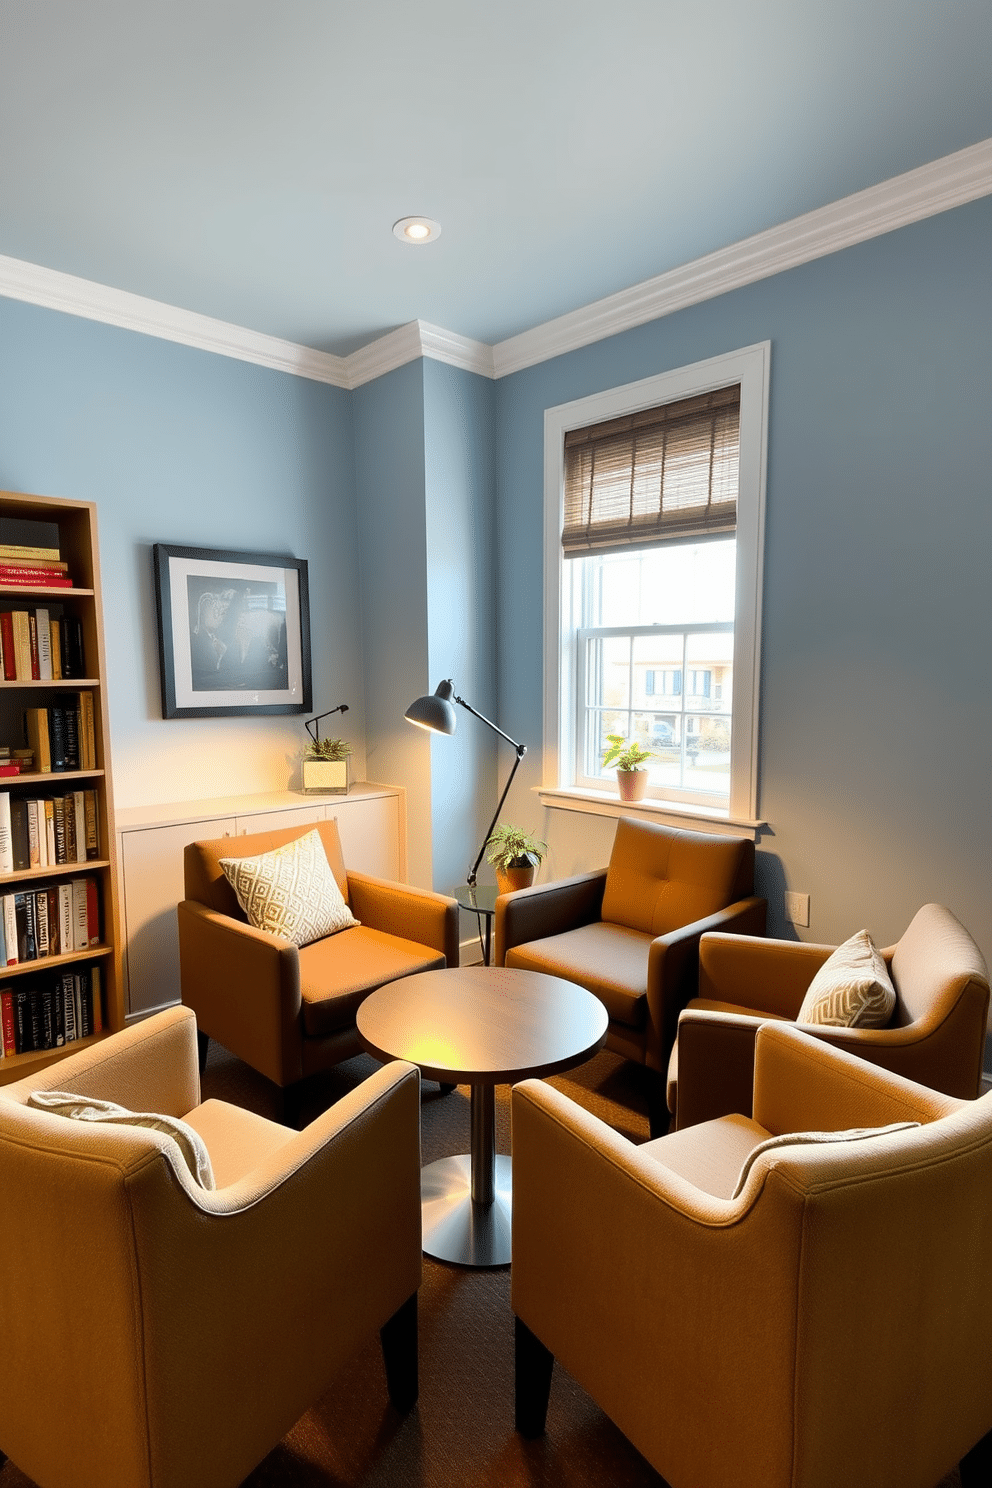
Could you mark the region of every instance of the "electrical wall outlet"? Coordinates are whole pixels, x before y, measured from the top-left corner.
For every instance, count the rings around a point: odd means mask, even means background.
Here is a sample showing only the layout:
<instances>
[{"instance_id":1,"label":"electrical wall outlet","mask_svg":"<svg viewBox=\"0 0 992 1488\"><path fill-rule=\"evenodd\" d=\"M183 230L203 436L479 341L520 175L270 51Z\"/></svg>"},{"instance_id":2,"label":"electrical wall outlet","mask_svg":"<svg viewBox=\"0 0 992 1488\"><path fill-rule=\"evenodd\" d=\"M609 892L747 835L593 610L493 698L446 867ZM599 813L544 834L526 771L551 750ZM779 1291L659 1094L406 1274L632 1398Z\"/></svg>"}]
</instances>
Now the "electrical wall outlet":
<instances>
[{"instance_id":1,"label":"electrical wall outlet","mask_svg":"<svg viewBox=\"0 0 992 1488\"><path fill-rule=\"evenodd\" d=\"M792 924L805 927L809 927L810 895L800 893L786 892L784 896L786 919Z\"/></svg>"}]
</instances>

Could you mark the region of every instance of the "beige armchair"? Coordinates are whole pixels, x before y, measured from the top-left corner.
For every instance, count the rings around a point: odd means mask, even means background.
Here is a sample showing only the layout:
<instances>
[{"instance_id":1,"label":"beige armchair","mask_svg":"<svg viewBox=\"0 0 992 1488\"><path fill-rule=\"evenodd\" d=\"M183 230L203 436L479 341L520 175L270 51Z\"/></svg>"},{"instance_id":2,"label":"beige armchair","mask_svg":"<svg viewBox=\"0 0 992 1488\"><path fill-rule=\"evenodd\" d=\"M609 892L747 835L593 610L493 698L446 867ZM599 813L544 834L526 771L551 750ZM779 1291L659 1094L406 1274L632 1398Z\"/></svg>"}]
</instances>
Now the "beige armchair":
<instances>
[{"instance_id":1,"label":"beige armchair","mask_svg":"<svg viewBox=\"0 0 992 1488\"><path fill-rule=\"evenodd\" d=\"M931 1488L962 1459L963 1484L990 1482L988 1340L992 1326L992 1220L992 1095L965 1103L888 1073L787 1025L767 1024L758 1032L752 1116L730 1115L636 1147L541 1081L526 1081L512 1091L512 1135L514 1172L512 1305L516 1318L516 1423L525 1436L542 1432L555 1359L583 1387L673 1488ZM844 1140L773 1142L781 1136L890 1126L902 1128Z\"/></svg>"},{"instance_id":2,"label":"beige armchair","mask_svg":"<svg viewBox=\"0 0 992 1488\"><path fill-rule=\"evenodd\" d=\"M299 1133L214 1099L200 1104L194 1016L176 1007L0 1090L0 1375L0 1449L43 1488L233 1488L269 1452L375 1330L381 1329L390 1397L400 1409L410 1408L417 1396L416 1294L421 1278L419 1075L413 1066L393 1062ZM73 1120L25 1105L31 1091L64 1090L182 1118L201 1135L209 1151L217 1187L206 1191L166 1157L175 1144L160 1132Z\"/></svg>"},{"instance_id":3,"label":"beige armchair","mask_svg":"<svg viewBox=\"0 0 992 1488\"><path fill-rule=\"evenodd\" d=\"M498 898L495 919L495 964L549 973L578 983L600 998L610 1015L606 1047L657 1072L649 1091L652 1134L659 1134L669 1124L663 1079L676 1035L679 1012L697 992L698 943L703 932L722 929L763 935L767 902L753 896L754 842L727 836L676 830L662 825L624 817L619 820L609 866L604 869Z\"/></svg>"},{"instance_id":4,"label":"beige armchair","mask_svg":"<svg viewBox=\"0 0 992 1488\"><path fill-rule=\"evenodd\" d=\"M220 864L221 857L248 857L271 851L314 830L312 825L193 843L184 850L185 898L178 907L182 1002L196 1013L203 1059L211 1037L285 1090L308 1075L363 1052L354 1018L364 996L383 984L409 974L458 965L459 926L455 899L345 869L336 824L330 820L317 825L333 875L359 924L299 949L286 939L251 927Z\"/></svg>"},{"instance_id":5,"label":"beige armchair","mask_svg":"<svg viewBox=\"0 0 992 1488\"><path fill-rule=\"evenodd\" d=\"M942 905L922 906L897 944L883 951L898 998L890 1025L880 1029L803 1024L805 1030L826 1042L935 1089L963 1099L974 1099L980 1090L990 997L988 971L979 949L955 916ZM668 1105L680 1129L733 1111L750 1114L756 1028L770 1018L795 1020L813 977L835 948L831 946L716 934L703 937L700 946L699 995L680 1016L677 1042L669 1064Z\"/></svg>"}]
</instances>

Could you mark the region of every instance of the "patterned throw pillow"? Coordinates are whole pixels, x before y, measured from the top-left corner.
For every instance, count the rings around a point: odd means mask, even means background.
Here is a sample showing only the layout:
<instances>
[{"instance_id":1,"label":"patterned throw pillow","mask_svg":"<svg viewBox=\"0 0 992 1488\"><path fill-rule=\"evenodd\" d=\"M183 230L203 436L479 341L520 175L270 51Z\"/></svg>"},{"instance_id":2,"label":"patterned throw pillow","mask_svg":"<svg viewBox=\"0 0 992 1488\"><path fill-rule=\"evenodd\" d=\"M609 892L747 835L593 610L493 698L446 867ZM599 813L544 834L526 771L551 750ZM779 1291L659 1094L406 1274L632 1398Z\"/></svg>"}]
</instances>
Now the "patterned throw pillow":
<instances>
[{"instance_id":1,"label":"patterned throw pillow","mask_svg":"<svg viewBox=\"0 0 992 1488\"><path fill-rule=\"evenodd\" d=\"M812 979L797 1019L798 1023L853 1027L877 1028L889 1025L896 1003L896 993L883 958L866 930L862 930L836 949Z\"/></svg>"},{"instance_id":2,"label":"patterned throw pillow","mask_svg":"<svg viewBox=\"0 0 992 1488\"><path fill-rule=\"evenodd\" d=\"M29 1106L81 1121L131 1126L160 1131L171 1139L164 1152L175 1172L183 1164L195 1182L205 1189L214 1191L215 1185L210 1158L205 1144L194 1128L176 1117L154 1113L134 1112L114 1102L60 1091L35 1091L30 1094L27 1101Z\"/></svg>"},{"instance_id":3,"label":"patterned throw pillow","mask_svg":"<svg viewBox=\"0 0 992 1488\"><path fill-rule=\"evenodd\" d=\"M854 1128L831 1132L815 1131L789 1133L771 1137L756 1146L745 1160L732 1197L737 1198L743 1189L757 1158L767 1151L793 1146L816 1144L834 1144L884 1136L920 1127L919 1121L906 1121L875 1128Z\"/></svg>"},{"instance_id":4,"label":"patterned throw pillow","mask_svg":"<svg viewBox=\"0 0 992 1488\"><path fill-rule=\"evenodd\" d=\"M220 865L231 884L250 923L256 928L286 938L299 947L358 924L345 901L330 868L319 833L314 831L270 852L254 857L220 859Z\"/></svg>"}]
</instances>

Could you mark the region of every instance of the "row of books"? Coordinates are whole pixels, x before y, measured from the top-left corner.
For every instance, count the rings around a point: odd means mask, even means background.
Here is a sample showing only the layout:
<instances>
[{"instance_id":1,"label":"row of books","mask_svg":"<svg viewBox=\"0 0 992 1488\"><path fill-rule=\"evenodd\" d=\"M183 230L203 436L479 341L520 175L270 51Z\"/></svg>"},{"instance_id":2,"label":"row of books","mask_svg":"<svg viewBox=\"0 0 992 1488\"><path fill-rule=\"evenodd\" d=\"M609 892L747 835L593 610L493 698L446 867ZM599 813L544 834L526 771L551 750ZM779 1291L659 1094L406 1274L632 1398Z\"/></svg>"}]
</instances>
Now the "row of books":
<instances>
[{"instance_id":1,"label":"row of books","mask_svg":"<svg viewBox=\"0 0 992 1488\"><path fill-rule=\"evenodd\" d=\"M62 560L60 534L57 522L32 518L0 517L0 585L24 585L28 587L72 587L72 581L68 576L68 564Z\"/></svg>"},{"instance_id":2,"label":"row of books","mask_svg":"<svg viewBox=\"0 0 992 1488\"><path fill-rule=\"evenodd\" d=\"M24 890L0 895L0 965L8 966L86 950L100 944L100 909L98 884L96 878L85 876L64 883L34 890Z\"/></svg>"},{"instance_id":3,"label":"row of books","mask_svg":"<svg viewBox=\"0 0 992 1488\"><path fill-rule=\"evenodd\" d=\"M96 790L77 790L58 796L42 798L12 797L8 791L0 791L0 876L32 868L57 867L96 860L100 855L98 804Z\"/></svg>"},{"instance_id":4,"label":"row of books","mask_svg":"<svg viewBox=\"0 0 992 1488\"><path fill-rule=\"evenodd\" d=\"M84 644L81 620L76 616L64 614L55 616L46 608L0 610L0 658L4 680L11 681L79 679L85 676ZM0 566L0 585L4 582Z\"/></svg>"},{"instance_id":5,"label":"row of books","mask_svg":"<svg viewBox=\"0 0 992 1488\"><path fill-rule=\"evenodd\" d=\"M0 1051L3 1057L56 1048L101 1031L103 1027L102 989L101 968L95 966L67 971L48 977L31 986L21 983L0 987Z\"/></svg>"},{"instance_id":6,"label":"row of books","mask_svg":"<svg viewBox=\"0 0 992 1488\"><path fill-rule=\"evenodd\" d=\"M33 754L35 772L46 773L95 769L97 765L95 734L94 696L92 691L82 691L77 695L70 695L58 705L26 709L24 714L26 742Z\"/></svg>"}]
</instances>

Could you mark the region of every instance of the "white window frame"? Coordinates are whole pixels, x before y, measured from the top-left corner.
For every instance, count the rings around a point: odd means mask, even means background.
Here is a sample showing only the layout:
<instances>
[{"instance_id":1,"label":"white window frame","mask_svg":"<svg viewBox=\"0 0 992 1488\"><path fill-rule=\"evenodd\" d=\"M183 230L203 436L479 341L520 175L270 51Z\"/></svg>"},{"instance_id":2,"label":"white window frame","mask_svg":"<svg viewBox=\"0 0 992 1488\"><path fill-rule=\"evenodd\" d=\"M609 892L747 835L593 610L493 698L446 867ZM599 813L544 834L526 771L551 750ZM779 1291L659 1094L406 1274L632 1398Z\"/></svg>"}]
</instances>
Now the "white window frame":
<instances>
[{"instance_id":1,"label":"white window frame","mask_svg":"<svg viewBox=\"0 0 992 1488\"><path fill-rule=\"evenodd\" d=\"M564 509L564 439L567 431L739 383L741 391L734 662L734 692L729 803L726 808L690 805L684 801L652 799L622 810L685 823L686 819L715 830L724 824L757 829L762 824L757 818L760 649L769 380L771 342L764 342L545 410L544 534L545 584L544 633L544 730L541 798L545 805L620 815L620 801L610 792L574 788L576 692L574 640L579 618L571 613L573 586L563 580L563 558L561 538ZM561 665L564 654L573 659L571 668Z\"/></svg>"}]
</instances>

